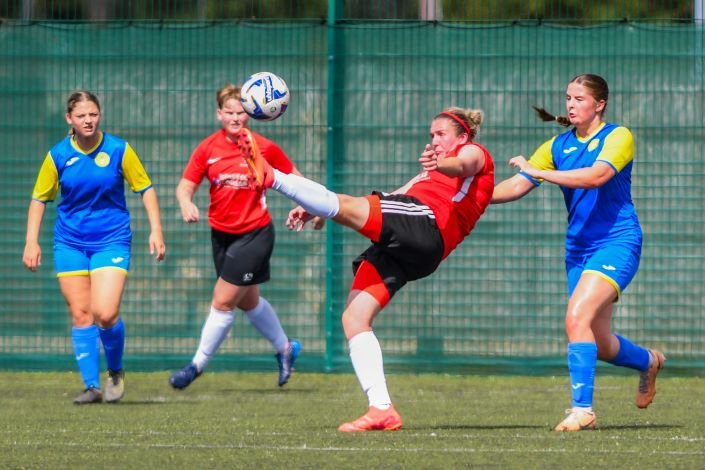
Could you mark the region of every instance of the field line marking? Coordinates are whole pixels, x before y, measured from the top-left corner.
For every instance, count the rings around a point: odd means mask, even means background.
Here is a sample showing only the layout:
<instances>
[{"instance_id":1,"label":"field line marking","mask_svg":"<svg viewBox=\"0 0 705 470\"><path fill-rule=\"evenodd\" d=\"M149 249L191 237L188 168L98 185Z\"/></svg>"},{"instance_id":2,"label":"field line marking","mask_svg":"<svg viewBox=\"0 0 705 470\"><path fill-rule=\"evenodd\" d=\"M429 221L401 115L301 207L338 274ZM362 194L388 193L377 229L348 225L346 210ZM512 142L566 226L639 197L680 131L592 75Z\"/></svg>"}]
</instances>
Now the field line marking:
<instances>
[{"instance_id":1,"label":"field line marking","mask_svg":"<svg viewBox=\"0 0 705 470\"><path fill-rule=\"evenodd\" d=\"M125 448L172 449L247 449L277 451L349 452L385 452L412 453L425 452L482 453L507 453L556 454L575 453L574 450L548 448L544 449L524 449L502 448L487 449L465 448L395 448L385 447L381 448L339 447L314 447L305 445L299 446L276 446L241 444L143 444L130 442L132 443L112 443L92 444L91 448ZM685 456L705 456L705 451L659 451L645 452L641 450L600 450L590 449L587 453L594 454L617 455L662 455ZM86 443L78 443L69 442L61 444L53 444L57 447L86 447ZM14 442L13 446L24 445L35 447L36 443L22 443Z\"/></svg>"}]
</instances>

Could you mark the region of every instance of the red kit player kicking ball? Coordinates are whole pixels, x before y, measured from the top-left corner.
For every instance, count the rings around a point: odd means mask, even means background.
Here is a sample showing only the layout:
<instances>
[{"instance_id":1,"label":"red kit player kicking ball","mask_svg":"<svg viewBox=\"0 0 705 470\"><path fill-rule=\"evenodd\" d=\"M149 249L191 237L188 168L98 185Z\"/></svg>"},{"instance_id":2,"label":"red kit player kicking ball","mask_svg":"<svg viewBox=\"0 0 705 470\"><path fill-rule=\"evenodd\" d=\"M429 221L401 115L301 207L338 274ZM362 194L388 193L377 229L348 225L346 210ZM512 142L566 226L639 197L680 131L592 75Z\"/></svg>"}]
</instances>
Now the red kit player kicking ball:
<instances>
[{"instance_id":1,"label":"red kit player kicking ball","mask_svg":"<svg viewBox=\"0 0 705 470\"><path fill-rule=\"evenodd\" d=\"M354 278L342 317L342 323L349 346L351 360L360 385L368 397L369 407L366 413L354 421L344 423L337 429L342 432L359 432L377 430L399 430L402 426L402 419L392 403L386 384L381 347L372 329L373 320L389 302L394 294L408 282L430 275L471 231L491 201L494 184L494 168L491 156L485 148L473 142L483 118L483 112L452 107L434 116L430 126L431 145L427 145L419 158L423 171L393 193L373 192L370 196L358 197L333 193L320 184L293 174L286 174L270 167L258 154L256 146L245 133L241 134L241 144L246 151L250 151L263 177L263 183L301 205L290 212L287 224L290 229L301 230L306 222L315 216L327 218L355 230L372 241L372 245L353 261Z\"/></svg>"}]
</instances>

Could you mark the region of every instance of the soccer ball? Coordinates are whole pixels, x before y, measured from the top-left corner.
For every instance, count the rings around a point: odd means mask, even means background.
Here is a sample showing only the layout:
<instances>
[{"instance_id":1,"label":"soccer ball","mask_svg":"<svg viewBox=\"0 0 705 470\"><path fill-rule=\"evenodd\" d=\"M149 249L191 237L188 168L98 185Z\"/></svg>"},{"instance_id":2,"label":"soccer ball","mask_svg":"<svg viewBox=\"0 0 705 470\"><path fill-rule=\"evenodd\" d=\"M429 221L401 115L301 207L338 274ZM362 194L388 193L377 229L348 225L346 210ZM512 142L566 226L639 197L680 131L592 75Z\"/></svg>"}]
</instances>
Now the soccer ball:
<instances>
[{"instance_id":1,"label":"soccer ball","mask_svg":"<svg viewBox=\"0 0 705 470\"><path fill-rule=\"evenodd\" d=\"M257 120L270 121L274 120L281 116L287 109L289 102L290 94L287 86L284 80L280 77L270 72L258 72L249 77L244 83L241 88L241 96L240 100L243 108L248 115Z\"/></svg>"}]
</instances>

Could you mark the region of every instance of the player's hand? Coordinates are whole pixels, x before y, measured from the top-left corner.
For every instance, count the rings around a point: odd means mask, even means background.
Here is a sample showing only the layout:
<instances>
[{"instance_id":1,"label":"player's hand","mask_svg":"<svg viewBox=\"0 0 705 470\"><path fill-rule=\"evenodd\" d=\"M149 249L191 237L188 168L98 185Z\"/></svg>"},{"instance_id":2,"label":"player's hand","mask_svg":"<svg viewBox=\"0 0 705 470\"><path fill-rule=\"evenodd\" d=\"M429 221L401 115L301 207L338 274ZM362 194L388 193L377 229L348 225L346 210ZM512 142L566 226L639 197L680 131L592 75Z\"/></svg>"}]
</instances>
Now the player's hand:
<instances>
[{"instance_id":1,"label":"player's hand","mask_svg":"<svg viewBox=\"0 0 705 470\"><path fill-rule=\"evenodd\" d=\"M165 244L163 240L163 236L161 232L154 232L154 231L150 233L149 240L150 254L154 255L157 262L159 262L165 259L166 251Z\"/></svg>"},{"instance_id":2,"label":"player's hand","mask_svg":"<svg viewBox=\"0 0 705 470\"><path fill-rule=\"evenodd\" d=\"M34 242L30 243L28 242L25 246L23 254L23 263L31 272L36 272L38 268L41 264L41 248L38 243Z\"/></svg>"},{"instance_id":3,"label":"player's hand","mask_svg":"<svg viewBox=\"0 0 705 470\"><path fill-rule=\"evenodd\" d=\"M297 206L297 207L291 210L286 221L286 225L290 230L294 230L299 232L303 229L305 224L310 220L314 218L314 216L305 211L301 206Z\"/></svg>"},{"instance_id":4,"label":"player's hand","mask_svg":"<svg viewBox=\"0 0 705 470\"><path fill-rule=\"evenodd\" d=\"M532 177L537 177L537 169L530 164L528 162L524 156L520 155L514 157L509 160L509 165Z\"/></svg>"},{"instance_id":5,"label":"player's hand","mask_svg":"<svg viewBox=\"0 0 705 470\"><path fill-rule=\"evenodd\" d=\"M424 171L432 171L438 169L438 156L433 148L430 144L427 144L419 159L419 163L420 162Z\"/></svg>"},{"instance_id":6,"label":"player's hand","mask_svg":"<svg viewBox=\"0 0 705 470\"><path fill-rule=\"evenodd\" d=\"M314 231L315 230L320 230L324 227L326 219L318 216L313 218L313 222L312 222Z\"/></svg>"},{"instance_id":7,"label":"player's hand","mask_svg":"<svg viewBox=\"0 0 705 470\"><path fill-rule=\"evenodd\" d=\"M180 204L180 207L182 218L186 223L195 223L199 221L200 217L199 210L197 206L191 202Z\"/></svg>"}]
</instances>

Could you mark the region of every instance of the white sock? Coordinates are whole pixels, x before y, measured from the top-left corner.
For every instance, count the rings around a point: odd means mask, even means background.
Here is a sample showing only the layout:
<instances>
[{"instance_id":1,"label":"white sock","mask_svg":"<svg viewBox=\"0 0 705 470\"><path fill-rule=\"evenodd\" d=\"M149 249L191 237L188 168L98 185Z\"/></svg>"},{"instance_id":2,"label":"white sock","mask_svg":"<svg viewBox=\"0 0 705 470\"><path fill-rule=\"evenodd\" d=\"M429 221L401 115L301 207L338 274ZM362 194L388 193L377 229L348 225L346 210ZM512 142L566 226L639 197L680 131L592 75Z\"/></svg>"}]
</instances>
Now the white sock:
<instances>
[{"instance_id":1,"label":"white sock","mask_svg":"<svg viewBox=\"0 0 705 470\"><path fill-rule=\"evenodd\" d=\"M337 195L320 184L314 181L292 174L285 174L273 168L275 178L272 188L273 189L300 205L310 214L328 219L333 217L338 214L339 208L339 201Z\"/></svg>"},{"instance_id":2,"label":"white sock","mask_svg":"<svg viewBox=\"0 0 705 470\"><path fill-rule=\"evenodd\" d=\"M357 334L349 340L350 357L356 374L363 391L367 394L369 405L382 409L387 409L391 405L391 401L388 391L385 378L382 353L380 345L374 333L371 331Z\"/></svg>"},{"instance_id":3,"label":"white sock","mask_svg":"<svg viewBox=\"0 0 705 470\"><path fill-rule=\"evenodd\" d=\"M245 312L250 322L265 338L269 340L277 352L284 352L288 344L288 338L282 327L277 315L270 303L265 298L261 297L256 307Z\"/></svg>"},{"instance_id":4,"label":"white sock","mask_svg":"<svg viewBox=\"0 0 705 470\"><path fill-rule=\"evenodd\" d=\"M196 365L199 372L204 370L208 363L230 331L234 317L233 311L224 311L218 310L211 306L210 312L203 326L201 336L199 347L192 361Z\"/></svg>"}]
</instances>

